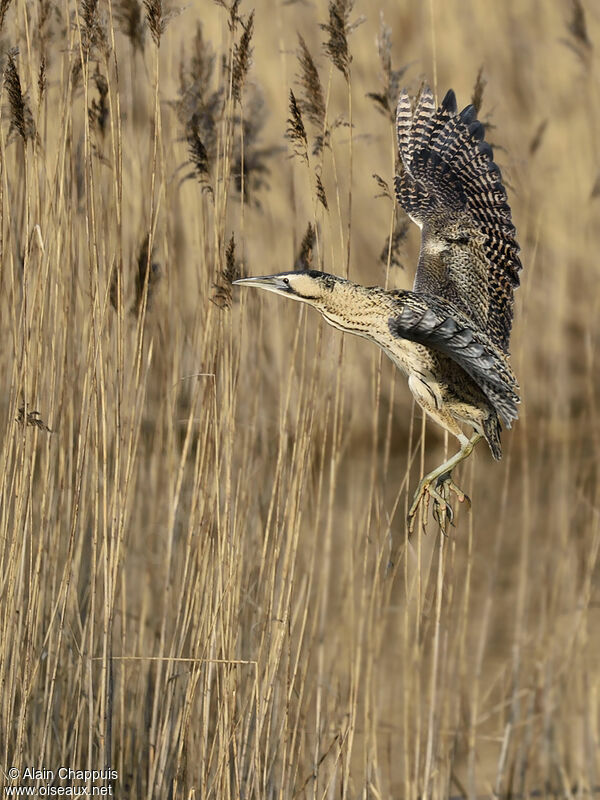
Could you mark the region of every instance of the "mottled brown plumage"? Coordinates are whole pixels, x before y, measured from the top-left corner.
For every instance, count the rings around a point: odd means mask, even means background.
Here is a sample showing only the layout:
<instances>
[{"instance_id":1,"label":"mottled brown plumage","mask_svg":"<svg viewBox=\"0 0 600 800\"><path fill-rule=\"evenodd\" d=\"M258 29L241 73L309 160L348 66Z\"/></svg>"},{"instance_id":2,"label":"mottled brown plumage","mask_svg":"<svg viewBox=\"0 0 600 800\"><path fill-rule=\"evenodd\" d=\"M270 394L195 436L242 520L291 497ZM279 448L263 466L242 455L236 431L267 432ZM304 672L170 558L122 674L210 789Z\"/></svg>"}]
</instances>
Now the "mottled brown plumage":
<instances>
[{"instance_id":1,"label":"mottled brown plumage","mask_svg":"<svg viewBox=\"0 0 600 800\"><path fill-rule=\"evenodd\" d=\"M397 199L422 230L421 251L412 292L362 286L323 272L304 270L236 281L280 294L315 307L332 326L376 342L408 377L410 391L427 414L461 441L461 451L422 479L408 516L412 520L423 497L431 496L439 523L453 520L447 492L452 489L464 500L464 496L451 480L451 470L470 454L477 441L484 436L495 459L501 458L501 423L509 427L517 417L518 385L507 358L513 307L513 290L518 284L519 263L515 231L498 167L493 163L491 148L483 140L483 129L471 105L458 114L454 94L450 90L436 111L431 91L425 86L413 107L405 91L398 102L397 125L401 170L396 179ZM470 440L462 431L464 423L475 431Z\"/></svg>"},{"instance_id":2,"label":"mottled brown plumage","mask_svg":"<svg viewBox=\"0 0 600 800\"><path fill-rule=\"evenodd\" d=\"M444 297L469 316L498 345L507 353L513 315L513 289L519 285L518 273L521 267L511 214L499 169L493 160L491 147L484 140L484 129L471 104L458 114L454 92L450 90L436 111L431 90L424 86L413 109L407 92L401 92L397 110L397 130L402 169L396 180L397 200L422 230L421 250L413 291Z\"/></svg>"}]
</instances>

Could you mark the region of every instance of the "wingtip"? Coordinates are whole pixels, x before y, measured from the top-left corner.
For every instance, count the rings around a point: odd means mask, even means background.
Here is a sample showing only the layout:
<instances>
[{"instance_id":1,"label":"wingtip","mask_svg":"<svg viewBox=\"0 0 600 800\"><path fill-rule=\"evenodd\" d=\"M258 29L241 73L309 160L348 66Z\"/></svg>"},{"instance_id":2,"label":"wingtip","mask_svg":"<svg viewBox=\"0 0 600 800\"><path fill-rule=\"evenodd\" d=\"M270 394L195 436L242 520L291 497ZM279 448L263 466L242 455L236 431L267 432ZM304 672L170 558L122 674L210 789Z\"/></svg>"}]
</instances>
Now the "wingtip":
<instances>
[{"instance_id":1,"label":"wingtip","mask_svg":"<svg viewBox=\"0 0 600 800\"><path fill-rule=\"evenodd\" d=\"M482 123L477 120L475 120L469 124L468 128L471 138L479 142L484 140L485 133L485 129Z\"/></svg>"},{"instance_id":2,"label":"wingtip","mask_svg":"<svg viewBox=\"0 0 600 800\"><path fill-rule=\"evenodd\" d=\"M473 104L469 104L461 111L459 115L461 120L464 124L469 125L476 120L477 112L475 107Z\"/></svg>"},{"instance_id":3,"label":"wingtip","mask_svg":"<svg viewBox=\"0 0 600 800\"><path fill-rule=\"evenodd\" d=\"M421 87L417 99L415 111L415 115L425 114L425 115L430 116L435 113L435 100L433 92L428 84L424 83Z\"/></svg>"},{"instance_id":4,"label":"wingtip","mask_svg":"<svg viewBox=\"0 0 600 800\"><path fill-rule=\"evenodd\" d=\"M399 94L396 110L396 121L398 125L412 119L412 108L409 93L404 87Z\"/></svg>"},{"instance_id":5,"label":"wingtip","mask_svg":"<svg viewBox=\"0 0 600 800\"><path fill-rule=\"evenodd\" d=\"M446 111L453 115L457 112L457 102L455 93L453 89L449 89L443 99L441 104L441 108Z\"/></svg>"},{"instance_id":6,"label":"wingtip","mask_svg":"<svg viewBox=\"0 0 600 800\"><path fill-rule=\"evenodd\" d=\"M484 141L480 141L478 145L478 149L481 154L488 157L490 161L493 160L493 150L491 146L488 142Z\"/></svg>"}]
</instances>

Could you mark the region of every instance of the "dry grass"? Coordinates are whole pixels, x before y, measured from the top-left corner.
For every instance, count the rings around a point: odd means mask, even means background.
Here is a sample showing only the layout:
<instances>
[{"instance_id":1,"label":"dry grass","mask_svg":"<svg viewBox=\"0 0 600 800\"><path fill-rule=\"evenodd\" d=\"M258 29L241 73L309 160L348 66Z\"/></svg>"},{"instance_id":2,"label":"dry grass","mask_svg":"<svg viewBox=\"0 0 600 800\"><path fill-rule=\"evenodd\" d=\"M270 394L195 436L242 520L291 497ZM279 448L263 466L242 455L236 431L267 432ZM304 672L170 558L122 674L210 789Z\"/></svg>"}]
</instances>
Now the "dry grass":
<instances>
[{"instance_id":1,"label":"dry grass","mask_svg":"<svg viewBox=\"0 0 600 800\"><path fill-rule=\"evenodd\" d=\"M408 798L543 793L581 797L600 782L600 676L598 558L600 539L600 370L598 9L590 2L408 2L287 4L197 1L178 15L160 0L63 0L0 2L3 85L0 125L0 368L5 388L0 410L0 767L26 767L118 770L114 794L137 798ZM232 275L269 273L307 263L371 284L410 285L418 245L373 174L391 186L395 151L388 102L399 81L416 90L424 78L441 94L451 85L465 105L475 93L508 184L524 262L512 351L524 398L520 421L504 439L505 458L496 465L482 446L461 472L474 504L445 539L434 530L406 539L407 490L449 444L414 411L404 382L374 348L324 327L316 315L266 297L231 292Z\"/></svg>"}]
</instances>

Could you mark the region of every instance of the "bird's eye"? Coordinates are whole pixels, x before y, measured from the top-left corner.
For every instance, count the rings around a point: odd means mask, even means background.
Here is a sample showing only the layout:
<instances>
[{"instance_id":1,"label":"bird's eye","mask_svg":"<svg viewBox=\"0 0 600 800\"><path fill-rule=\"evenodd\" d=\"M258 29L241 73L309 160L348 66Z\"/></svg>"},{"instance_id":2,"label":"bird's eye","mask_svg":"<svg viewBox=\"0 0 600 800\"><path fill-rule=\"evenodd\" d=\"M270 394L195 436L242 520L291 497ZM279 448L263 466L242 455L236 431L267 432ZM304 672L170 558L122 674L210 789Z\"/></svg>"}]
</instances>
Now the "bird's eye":
<instances>
[{"instance_id":1,"label":"bird's eye","mask_svg":"<svg viewBox=\"0 0 600 800\"><path fill-rule=\"evenodd\" d=\"M287 285L288 287L290 284L289 280L286 276L283 280L283 283Z\"/></svg>"}]
</instances>

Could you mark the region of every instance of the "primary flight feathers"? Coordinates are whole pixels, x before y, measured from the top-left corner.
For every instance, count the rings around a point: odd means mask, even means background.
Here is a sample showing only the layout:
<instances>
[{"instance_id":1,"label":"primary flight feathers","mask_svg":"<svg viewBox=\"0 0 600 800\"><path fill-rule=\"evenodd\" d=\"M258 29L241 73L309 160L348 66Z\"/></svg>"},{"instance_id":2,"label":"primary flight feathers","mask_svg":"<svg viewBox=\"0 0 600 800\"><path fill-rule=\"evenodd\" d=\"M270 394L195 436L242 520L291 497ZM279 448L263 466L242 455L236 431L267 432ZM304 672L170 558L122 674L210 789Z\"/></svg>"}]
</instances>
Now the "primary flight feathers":
<instances>
[{"instance_id":1,"label":"primary flight feathers","mask_svg":"<svg viewBox=\"0 0 600 800\"><path fill-rule=\"evenodd\" d=\"M455 93L450 89L436 111L432 91L425 85L413 106L407 92L401 92L397 109L397 129L401 166L400 174L396 178L396 190L399 203L422 229L421 249L414 285L414 291L440 296L450 301L466 314L501 348L507 353L513 314L513 289L520 284L518 274L521 267L511 214L499 169L493 160L491 147L483 140L484 130L472 105L457 113Z\"/></svg>"}]
</instances>

